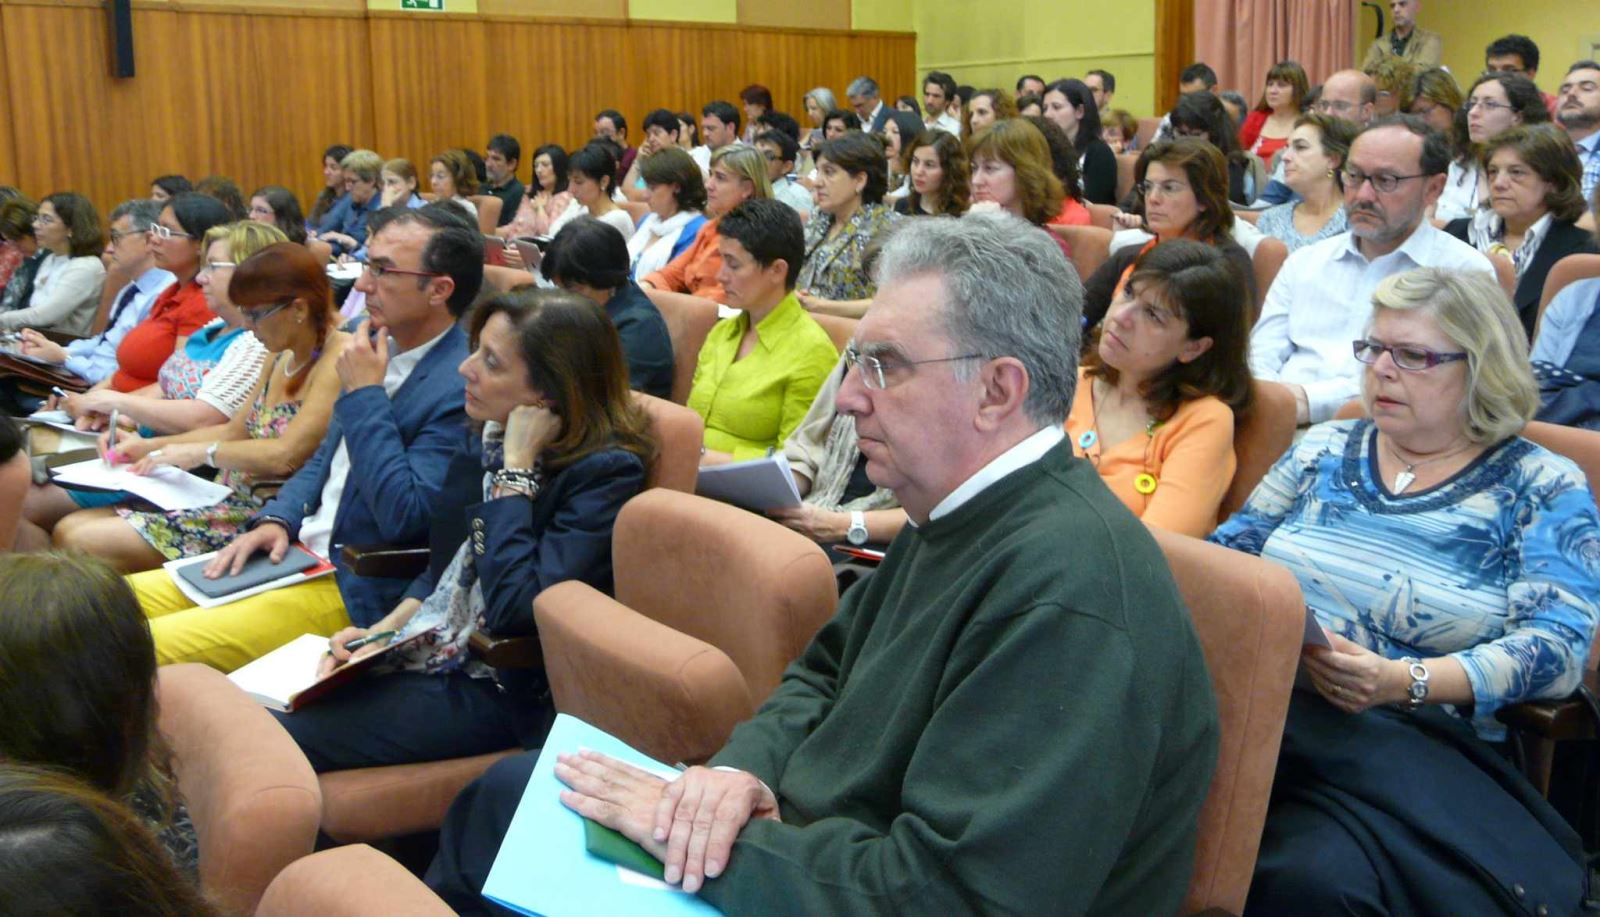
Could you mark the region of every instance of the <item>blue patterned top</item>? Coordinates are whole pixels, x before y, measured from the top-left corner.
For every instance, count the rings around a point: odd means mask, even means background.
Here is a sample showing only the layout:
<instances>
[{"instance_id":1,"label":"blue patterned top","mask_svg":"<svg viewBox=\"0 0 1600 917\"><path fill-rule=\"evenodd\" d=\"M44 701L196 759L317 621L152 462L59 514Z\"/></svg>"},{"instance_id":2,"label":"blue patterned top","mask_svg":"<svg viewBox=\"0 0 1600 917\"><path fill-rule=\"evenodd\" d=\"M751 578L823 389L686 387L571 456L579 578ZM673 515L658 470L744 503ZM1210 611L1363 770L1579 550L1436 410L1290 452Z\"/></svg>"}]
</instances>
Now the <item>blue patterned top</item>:
<instances>
[{"instance_id":1,"label":"blue patterned top","mask_svg":"<svg viewBox=\"0 0 1600 917\"><path fill-rule=\"evenodd\" d=\"M1286 244L1288 251L1292 253L1302 247L1345 232L1348 228L1346 211L1342 206L1315 234L1308 236L1300 234L1294 225L1293 215L1298 203L1290 202L1271 207L1261 212L1257 220L1256 227L1264 235L1279 239Z\"/></svg>"},{"instance_id":2,"label":"blue patterned top","mask_svg":"<svg viewBox=\"0 0 1600 917\"><path fill-rule=\"evenodd\" d=\"M1475 696L1472 723L1479 736L1495 742L1505 735L1494 713L1502 706L1531 699L1565 697L1578 686L1598 619L1593 597L1600 594L1600 518L1584 476L1574 463L1518 436L1497 445L1444 484L1396 498L1377 480L1372 421L1364 419L1317 425L1271 469L1245 505L1213 533L1209 540L1277 562L1296 575L1307 603L1323 626L1388 658L1451 656L1463 666Z\"/></svg>"}]
</instances>

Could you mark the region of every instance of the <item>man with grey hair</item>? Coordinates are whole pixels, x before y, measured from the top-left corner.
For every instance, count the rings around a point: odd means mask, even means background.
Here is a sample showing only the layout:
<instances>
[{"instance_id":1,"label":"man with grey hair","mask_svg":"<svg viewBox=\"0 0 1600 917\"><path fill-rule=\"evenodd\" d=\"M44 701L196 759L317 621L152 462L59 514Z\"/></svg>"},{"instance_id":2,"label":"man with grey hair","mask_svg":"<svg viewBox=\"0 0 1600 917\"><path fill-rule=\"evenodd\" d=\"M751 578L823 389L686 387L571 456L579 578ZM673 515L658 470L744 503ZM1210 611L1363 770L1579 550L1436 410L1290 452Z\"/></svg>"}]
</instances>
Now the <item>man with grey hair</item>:
<instances>
[{"instance_id":1,"label":"man with grey hair","mask_svg":"<svg viewBox=\"0 0 1600 917\"><path fill-rule=\"evenodd\" d=\"M107 287L121 280L125 284L114 295L103 332L61 346L32 329L21 330L20 350L24 355L55 364L92 384L108 379L118 367L117 350L126 334L147 317L157 297L177 279L169 272L155 266L146 233L156 221L163 204L146 198L138 198L122 202L109 216L109 241L103 253L110 259ZM0 408L11 414L30 414L44 403L40 398L19 391L13 378L0 382Z\"/></svg>"},{"instance_id":2,"label":"man with grey hair","mask_svg":"<svg viewBox=\"0 0 1600 917\"><path fill-rule=\"evenodd\" d=\"M884 245L877 294L845 355L850 367L835 404L855 418L869 478L892 489L910 517L878 572L853 589L763 705L711 761L668 782L592 752L562 757L556 766L568 806L623 833L665 863L665 878L729 913L1173 913L1183 900L1193 866L1198 815L1219 748L1216 710L1204 658L1162 554L1147 530L1106 488L1092 465L1075 457L1061 430L1075 390L1082 288L1049 236L1006 214L907 223ZM427 880L455 908L482 909L470 885L489 865L466 862L471 850L493 851L528 781L533 755L504 761L457 798Z\"/></svg>"},{"instance_id":3,"label":"man with grey hair","mask_svg":"<svg viewBox=\"0 0 1600 917\"><path fill-rule=\"evenodd\" d=\"M879 85L869 76L859 76L848 85L846 92L849 103L857 115L862 125L862 129L869 133L879 134L888 118L888 109L881 100Z\"/></svg>"}]
</instances>

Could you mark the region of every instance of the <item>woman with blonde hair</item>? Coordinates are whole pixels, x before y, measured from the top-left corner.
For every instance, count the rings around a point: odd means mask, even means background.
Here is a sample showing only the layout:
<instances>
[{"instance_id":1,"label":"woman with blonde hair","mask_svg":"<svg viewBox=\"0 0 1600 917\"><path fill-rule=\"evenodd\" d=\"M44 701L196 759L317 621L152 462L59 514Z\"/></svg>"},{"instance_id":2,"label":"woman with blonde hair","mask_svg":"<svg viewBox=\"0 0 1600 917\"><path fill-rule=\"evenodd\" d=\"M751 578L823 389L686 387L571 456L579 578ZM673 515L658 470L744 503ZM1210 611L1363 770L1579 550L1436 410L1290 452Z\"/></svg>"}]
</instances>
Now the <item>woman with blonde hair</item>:
<instances>
[{"instance_id":1,"label":"woman with blonde hair","mask_svg":"<svg viewBox=\"0 0 1600 917\"><path fill-rule=\"evenodd\" d=\"M741 144L729 144L713 154L705 185L707 202L704 213L711 219L703 225L690 247L661 268L640 280L639 285L658 303L679 294L719 303L724 303L726 294L718 278L723 263L718 247L720 235L717 227L722 217L747 200L772 198L772 193L764 156L755 148Z\"/></svg>"}]
</instances>

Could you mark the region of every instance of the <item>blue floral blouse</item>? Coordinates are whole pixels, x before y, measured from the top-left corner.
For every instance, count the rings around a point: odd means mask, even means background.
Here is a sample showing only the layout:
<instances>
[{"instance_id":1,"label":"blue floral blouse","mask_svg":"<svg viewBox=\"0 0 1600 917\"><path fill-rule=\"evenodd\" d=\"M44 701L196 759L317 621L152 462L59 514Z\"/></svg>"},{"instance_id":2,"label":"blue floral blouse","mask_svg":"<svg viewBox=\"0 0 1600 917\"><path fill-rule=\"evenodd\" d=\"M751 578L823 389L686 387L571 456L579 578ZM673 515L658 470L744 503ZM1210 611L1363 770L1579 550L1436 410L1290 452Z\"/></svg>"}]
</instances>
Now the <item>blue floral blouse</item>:
<instances>
[{"instance_id":1,"label":"blue floral blouse","mask_svg":"<svg viewBox=\"0 0 1600 917\"><path fill-rule=\"evenodd\" d=\"M1372 421L1365 419L1321 424L1274 465L1243 507L1213 533L1209 540L1283 564L1297 577L1307 604L1324 627L1389 658L1451 656L1463 666L1473 690L1472 724L1480 737L1494 742L1504 737L1504 728L1494 717L1500 707L1530 699L1566 697L1580 682L1598 618L1593 598L1600 593L1600 516L1583 474L1572 462L1517 436L1487 451L1459 474L1439 486L1396 498L1377 480Z\"/></svg>"}]
</instances>

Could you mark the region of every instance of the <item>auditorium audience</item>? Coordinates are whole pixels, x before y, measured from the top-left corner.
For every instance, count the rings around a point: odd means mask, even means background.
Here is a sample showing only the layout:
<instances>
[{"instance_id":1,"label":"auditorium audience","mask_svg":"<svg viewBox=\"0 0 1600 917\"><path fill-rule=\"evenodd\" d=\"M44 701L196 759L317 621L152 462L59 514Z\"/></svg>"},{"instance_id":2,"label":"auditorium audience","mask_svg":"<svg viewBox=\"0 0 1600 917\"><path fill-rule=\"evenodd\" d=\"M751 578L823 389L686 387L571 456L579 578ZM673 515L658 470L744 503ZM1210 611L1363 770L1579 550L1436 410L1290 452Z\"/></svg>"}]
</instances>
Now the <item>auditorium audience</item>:
<instances>
[{"instance_id":1,"label":"auditorium audience","mask_svg":"<svg viewBox=\"0 0 1600 917\"><path fill-rule=\"evenodd\" d=\"M962 129L961 119L950 110L959 106L956 81L947 73L935 70L929 72L924 78L922 87L923 97L922 119L926 129L935 129L945 131L959 137ZM908 142L912 136L903 136L902 140Z\"/></svg>"},{"instance_id":2,"label":"auditorium audience","mask_svg":"<svg viewBox=\"0 0 1600 917\"><path fill-rule=\"evenodd\" d=\"M574 203L550 225L549 232L555 234L568 222L586 214L616 229L625 240L633 235L635 227L631 214L617 204L613 196L617 171L617 161L609 144L592 142L572 154L569 161L568 188Z\"/></svg>"},{"instance_id":3,"label":"auditorium audience","mask_svg":"<svg viewBox=\"0 0 1600 917\"><path fill-rule=\"evenodd\" d=\"M857 318L865 311L875 288L866 264L868 252L898 218L892 208L882 202L885 193L887 165L884 146L877 140L859 132L822 143L816 153L818 172L815 213L805 228L804 263L799 269L795 293L806 311Z\"/></svg>"},{"instance_id":4,"label":"auditorium audience","mask_svg":"<svg viewBox=\"0 0 1600 917\"><path fill-rule=\"evenodd\" d=\"M26 448L23 431L11 416L0 412L0 555L14 547L16 533L21 520L21 512L24 499L32 483L32 464Z\"/></svg>"},{"instance_id":5,"label":"auditorium audience","mask_svg":"<svg viewBox=\"0 0 1600 917\"><path fill-rule=\"evenodd\" d=\"M823 140L831 140L843 136L846 132L862 130L861 122L854 112L839 110L832 110L825 115L823 127Z\"/></svg>"},{"instance_id":6,"label":"auditorium audience","mask_svg":"<svg viewBox=\"0 0 1600 917\"><path fill-rule=\"evenodd\" d=\"M662 268L689 248L708 221L703 213L708 203L701 170L689 155L675 146L667 146L636 158L634 169L646 184L648 212L631 235L625 238L631 265L629 276L637 281Z\"/></svg>"},{"instance_id":7,"label":"auditorium audience","mask_svg":"<svg viewBox=\"0 0 1600 917\"><path fill-rule=\"evenodd\" d=\"M1104 113L1102 137L1114 153L1133 152L1137 151L1138 120L1128 110L1114 109ZM1235 133L1230 130L1226 133L1231 136Z\"/></svg>"},{"instance_id":8,"label":"auditorium audience","mask_svg":"<svg viewBox=\"0 0 1600 917\"><path fill-rule=\"evenodd\" d=\"M1341 173L1349 232L1301 248L1287 259L1276 276L1250 338L1250 365L1255 377L1288 384L1296 398L1299 424L1324 422L1359 391L1361 372L1348 343L1360 336L1368 313L1357 305L1369 301L1378 283L1388 276L1424 266L1462 272L1493 272L1490 262L1470 246L1435 228L1424 216L1443 188L1449 157L1449 142L1414 116L1404 115L1376 121L1357 135Z\"/></svg>"},{"instance_id":9,"label":"auditorium audience","mask_svg":"<svg viewBox=\"0 0 1600 917\"><path fill-rule=\"evenodd\" d=\"M1592 198L1600 186L1600 64L1593 60L1584 60L1573 63L1558 89L1559 101L1555 119L1567 132L1576 145L1583 164L1582 191L1585 199Z\"/></svg>"},{"instance_id":10,"label":"auditorium audience","mask_svg":"<svg viewBox=\"0 0 1600 917\"><path fill-rule=\"evenodd\" d=\"M782 446L806 414L821 385L839 356L827 333L805 311L795 294L808 239L794 212L781 203L762 197L742 203L717 222L721 266L718 275L728 304L739 313L714 325L701 349L687 404L706 420L702 464L718 464L753 458ZM849 180L846 168L867 168L856 162L857 143L877 145L869 137L855 135L823 144L821 156L838 155L842 163L829 185ZM824 210L812 222L827 229Z\"/></svg>"},{"instance_id":11,"label":"auditorium audience","mask_svg":"<svg viewBox=\"0 0 1600 917\"><path fill-rule=\"evenodd\" d=\"M1437 33L1418 27L1416 23L1422 0L1390 0L1388 6L1393 17L1391 31L1373 40L1363 59L1362 68L1366 69L1386 60L1400 59L1420 69L1440 66L1443 42Z\"/></svg>"},{"instance_id":12,"label":"auditorium audience","mask_svg":"<svg viewBox=\"0 0 1600 917\"><path fill-rule=\"evenodd\" d=\"M1373 118L1378 88L1371 78L1358 70L1341 70L1332 75L1321 85L1321 93L1311 108L1313 112L1354 122L1359 127L1365 127Z\"/></svg>"},{"instance_id":13,"label":"auditorium audience","mask_svg":"<svg viewBox=\"0 0 1600 917\"><path fill-rule=\"evenodd\" d=\"M771 92L767 87L760 84L751 84L740 91L739 98L743 109L745 129L741 139L746 144L753 144L756 133L760 130L757 124L757 119L774 109Z\"/></svg>"},{"instance_id":14,"label":"auditorium audience","mask_svg":"<svg viewBox=\"0 0 1600 917\"><path fill-rule=\"evenodd\" d=\"M1251 206L1267 186L1267 171L1263 159L1241 148L1231 121L1219 97L1208 91L1181 96L1168 117L1174 138L1193 137L1206 140L1222 153L1227 164L1229 201L1243 207Z\"/></svg>"},{"instance_id":15,"label":"auditorium audience","mask_svg":"<svg viewBox=\"0 0 1600 917\"><path fill-rule=\"evenodd\" d=\"M341 162L346 192L344 197L323 222L323 227L314 237L331 245L335 255L352 254L364 246L368 234L367 223L369 215L381 207L380 191L383 160L376 152L365 149L351 151Z\"/></svg>"},{"instance_id":16,"label":"auditorium audience","mask_svg":"<svg viewBox=\"0 0 1600 917\"><path fill-rule=\"evenodd\" d=\"M548 144L535 150L532 180L512 222L497 228L495 232L504 239L553 235L555 222L566 213L573 203L569 185L569 161L566 151L558 145ZM514 248L506 247L507 259L513 258Z\"/></svg>"},{"instance_id":17,"label":"auditorium audience","mask_svg":"<svg viewBox=\"0 0 1600 917\"><path fill-rule=\"evenodd\" d=\"M95 559L75 554L0 554L0 593L17 613L0 616L0 704L8 712L0 729L0 758L11 764L43 767L81 781L127 805L159 842L168 861L192 883L197 877L198 847L193 825L176 794L171 755L157 725L156 662L149 628L124 580ZM15 900L6 897L6 911L15 913ZM87 913L105 913L103 900Z\"/></svg>"},{"instance_id":18,"label":"auditorium audience","mask_svg":"<svg viewBox=\"0 0 1600 917\"><path fill-rule=\"evenodd\" d=\"M1042 228L1060 216L1067 197L1060 181L1052 170L1050 150L1041 131L1022 117L998 122L968 140L967 147L971 162L972 213L1001 209ZM1051 239L1068 255L1067 245L1060 237L1050 232Z\"/></svg>"},{"instance_id":19,"label":"auditorium audience","mask_svg":"<svg viewBox=\"0 0 1600 917\"><path fill-rule=\"evenodd\" d=\"M254 191L251 196L248 219L274 226L290 241L303 245L308 239L305 227L305 219L294 193L279 185L266 185Z\"/></svg>"},{"instance_id":20,"label":"auditorium audience","mask_svg":"<svg viewBox=\"0 0 1600 917\"><path fill-rule=\"evenodd\" d=\"M212 197L224 205L232 221L248 219L248 211L241 188L231 179L220 175L209 175L199 180L195 185L194 191ZM348 174L345 179L348 183Z\"/></svg>"},{"instance_id":21,"label":"auditorium audience","mask_svg":"<svg viewBox=\"0 0 1600 917\"><path fill-rule=\"evenodd\" d=\"M1064 426L1076 454L1089 460L1118 499L1146 523L1201 538L1215 527L1221 500L1229 488L1236 465L1233 444L1236 415L1248 410L1252 385L1245 359L1248 331L1240 304L1247 292L1239 267L1213 246L1179 238L1144 250L1134 262L1121 292L1086 348L1071 411Z\"/></svg>"},{"instance_id":22,"label":"auditorium audience","mask_svg":"<svg viewBox=\"0 0 1600 917\"><path fill-rule=\"evenodd\" d=\"M940 215L960 216L968 210L971 198L969 162L964 144L952 135L942 131L923 134L910 151L910 182L908 194L893 206L896 213L909 216ZM982 99L981 92L974 100Z\"/></svg>"},{"instance_id":23,"label":"auditorium audience","mask_svg":"<svg viewBox=\"0 0 1600 917\"><path fill-rule=\"evenodd\" d=\"M748 199L772 197L763 157L754 148L738 145L719 150L712 160L712 166L706 184L708 223L702 227L689 249L671 260L666 266L644 277L639 283L659 306L677 296L687 296L718 303L723 302L722 259L720 248L720 218Z\"/></svg>"},{"instance_id":24,"label":"auditorium audience","mask_svg":"<svg viewBox=\"0 0 1600 917\"><path fill-rule=\"evenodd\" d=\"M1062 210L1046 225L1091 225L1092 216L1083 202L1077 154L1065 133L1057 124L1044 117L1025 116L1020 119L1033 125L1043 136L1049 149L1052 171L1062 184L1064 195Z\"/></svg>"},{"instance_id":25,"label":"auditorium audience","mask_svg":"<svg viewBox=\"0 0 1600 917\"><path fill-rule=\"evenodd\" d=\"M1041 77L1035 74L1026 74L1018 79L1014 87L1015 95L1019 98L1024 95L1042 96L1046 88L1046 83Z\"/></svg>"},{"instance_id":26,"label":"auditorium audience","mask_svg":"<svg viewBox=\"0 0 1600 917\"><path fill-rule=\"evenodd\" d=\"M506 637L533 635L532 599L547 586L575 579L608 593L612 590L611 528L624 503L644 488L646 468L657 452L644 411L630 401L621 346L601 307L571 292L524 290L496 295L474 311L471 325L472 353L460 366L472 430L463 431L435 505L430 569L408 585L396 608L371 625L342 628L331 637L323 671L384 648L384 639L351 653L345 644L370 635L396 631L395 641L426 635L397 652L390 671L348 683L315 705L277 716L318 772L453 758L540 745L555 715L542 670L497 670L468 655L468 641L478 631ZM613 230L584 219L562 233L587 223L603 233Z\"/></svg>"},{"instance_id":27,"label":"auditorium audience","mask_svg":"<svg viewBox=\"0 0 1600 917\"><path fill-rule=\"evenodd\" d=\"M1217 715L1202 652L1160 552L1145 530L1060 442L1074 381L1078 289L1068 265L1038 232L1007 216L914 221L891 240L883 254L883 291L858 330L838 402L857 419L872 477L889 485L917 527L902 532L883 567L850 592L765 704L708 764L683 773L676 788L594 754L562 757L555 774L569 786L567 805L623 833L665 862L665 878L726 913L842 913L852 911L1158 914L1177 912L1189 884L1199 811L1209 785L1218 742ZM427 881L457 910L486 913L478 890L535 760L528 754L503 762L457 798ZM1027 765L994 779L994 751ZM1070 674L1074 691L1040 690Z\"/></svg>"},{"instance_id":28,"label":"auditorium audience","mask_svg":"<svg viewBox=\"0 0 1600 917\"><path fill-rule=\"evenodd\" d=\"M1256 292L1251 258L1232 237L1236 219L1227 199L1227 168L1221 152L1209 142L1189 137L1176 140L1154 142L1142 152L1135 170L1135 185L1142 207L1143 224L1150 237L1142 244L1129 244L1117 249L1085 282L1083 317L1089 330L1102 320L1114 300L1120 299L1130 268L1142 252L1163 242L1186 238L1217 247L1237 267L1247 294L1237 305L1245 316L1253 313Z\"/></svg>"},{"instance_id":29,"label":"auditorium audience","mask_svg":"<svg viewBox=\"0 0 1600 917\"><path fill-rule=\"evenodd\" d=\"M629 248L609 224L583 217L568 223L553 239L539 266L545 278L563 289L580 294L603 308L620 338L631 388L659 397L670 399L674 372L674 358L667 327L657 308L629 276ZM698 178L698 171L680 150L664 150L656 156L675 155L684 169Z\"/></svg>"},{"instance_id":30,"label":"auditorium audience","mask_svg":"<svg viewBox=\"0 0 1600 917\"><path fill-rule=\"evenodd\" d=\"M163 465L188 470L204 465L219 471L217 481L233 491L216 505L199 509L165 512L129 508L84 510L64 518L55 528L55 544L99 556L127 573L153 568L164 562L223 549L265 502L252 491L256 482L288 479L311 457L323 440L340 383L334 365L350 336L336 330L337 319L325 270L304 247L281 241L245 255L236 240L225 237L212 245L213 252L232 244L239 267L213 270L209 283L238 295L238 301L217 309L241 313L258 343L252 352L270 354L254 373L237 407L221 423L173 435L145 439L136 435L121 437L104 454L112 464L131 464L135 473L146 474Z\"/></svg>"},{"instance_id":31,"label":"auditorium audience","mask_svg":"<svg viewBox=\"0 0 1600 917\"><path fill-rule=\"evenodd\" d=\"M15 331L23 328L81 336L89 335L100 300L106 271L100 256L107 242L99 213L88 199L74 192L57 192L47 196L40 202L32 221L34 237L40 250L46 253L34 272L30 294L12 310L0 312L0 331Z\"/></svg>"},{"instance_id":32,"label":"auditorium audience","mask_svg":"<svg viewBox=\"0 0 1600 917\"><path fill-rule=\"evenodd\" d=\"M484 162L488 180L483 189L484 193L497 197L503 202L496 226L504 226L514 219L525 195L525 188L516 175L520 166L521 145L516 138L508 134L500 133L490 138L484 154Z\"/></svg>"},{"instance_id":33,"label":"auditorium audience","mask_svg":"<svg viewBox=\"0 0 1600 917\"><path fill-rule=\"evenodd\" d=\"M1115 204L1116 176L1116 156L1102 138L1101 118L1088 87L1078 80L1066 79L1053 82L1042 96L1043 115L1061 128L1078 152L1083 195L1087 201L1102 204Z\"/></svg>"},{"instance_id":34,"label":"auditorium audience","mask_svg":"<svg viewBox=\"0 0 1600 917\"><path fill-rule=\"evenodd\" d=\"M427 201L418 193L418 176L413 164L408 159L396 158L385 161L381 174L383 182L379 209L397 206L415 209L426 205Z\"/></svg>"},{"instance_id":35,"label":"auditorium audience","mask_svg":"<svg viewBox=\"0 0 1600 917\"><path fill-rule=\"evenodd\" d=\"M1514 73L1484 73L1472 85L1464 102L1465 120L1458 117L1451 134L1455 148L1444 191L1434 209L1433 219L1440 225L1462 218L1471 218L1488 207L1488 189L1479 155L1485 143L1500 133L1517 126L1544 123L1550 119L1536 86L1526 78Z\"/></svg>"},{"instance_id":36,"label":"auditorium audience","mask_svg":"<svg viewBox=\"0 0 1600 917\"><path fill-rule=\"evenodd\" d=\"M210 608L197 608L179 592L163 569L134 575L129 579L150 621L161 663L199 661L229 671L305 633L331 634L348 625L369 626L393 608L404 592L405 582L353 574L332 545L421 542L429 528L429 501L440 485L464 422L460 377L453 370L467 356L466 336L456 322L475 298L484 272L481 233L456 207L440 202L415 210L388 209L373 215L368 261L355 287L366 295L369 314L334 363L342 389L320 447L205 570L211 576L236 571L258 551L280 560L295 540L335 565L336 573Z\"/></svg>"},{"instance_id":37,"label":"auditorium audience","mask_svg":"<svg viewBox=\"0 0 1600 917\"><path fill-rule=\"evenodd\" d=\"M695 150L702 149L698 120L691 112L677 112L674 116L679 121L680 129L678 143L680 147L693 154ZM709 162L709 149L706 154Z\"/></svg>"},{"instance_id":38,"label":"auditorium audience","mask_svg":"<svg viewBox=\"0 0 1600 917\"><path fill-rule=\"evenodd\" d=\"M904 166L904 155L907 144L914 142L925 129L922 119L910 112L896 110L889 113L881 135L882 147L887 169L885 196L895 200L905 195L908 174ZM820 166L820 153L817 160Z\"/></svg>"},{"instance_id":39,"label":"auditorium audience","mask_svg":"<svg viewBox=\"0 0 1600 917\"><path fill-rule=\"evenodd\" d=\"M324 183L307 216L307 231L316 231L321 229L323 220L332 210L345 193L341 162L355 148L342 144L334 144L325 149L322 160L322 168Z\"/></svg>"},{"instance_id":40,"label":"auditorium audience","mask_svg":"<svg viewBox=\"0 0 1600 917\"><path fill-rule=\"evenodd\" d=\"M1111 105L1116 89L1116 81L1114 75L1103 69L1095 69L1089 71L1082 80L1089 89L1097 108L1101 112L1103 121L1111 109Z\"/></svg>"},{"instance_id":41,"label":"auditorium audience","mask_svg":"<svg viewBox=\"0 0 1600 917\"><path fill-rule=\"evenodd\" d=\"M1041 96L1034 93L1027 93L1016 96L1014 103L1019 116L1026 117L1042 117L1044 109Z\"/></svg>"},{"instance_id":42,"label":"auditorium audience","mask_svg":"<svg viewBox=\"0 0 1600 917\"><path fill-rule=\"evenodd\" d=\"M218 912L189 877L182 874L149 830L129 807L111 799L92 787L57 770L11 763L0 765L0 848L7 852L0 869L0 895L9 913L21 915L49 914L76 915L114 913L123 917L210 917Z\"/></svg>"},{"instance_id":43,"label":"auditorium audience","mask_svg":"<svg viewBox=\"0 0 1600 917\"><path fill-rule=\"evenodd\" d=\"M1309 91L1309 83L1304 69L1295 61L1285 60L1276 64L1268 71L1262 96L1239 129L1239 146L1260 159L1264 164L1271 165L1275 154L1286 145L1296 119L1300 116L1305 98Z\"/></svg>"},{"instance_id":44,"label":"auditorium audience","mask_svg":"<svg viewBox=\"0 0 1600 917\"><path fill-rule=\"evenodd\" d=\"M159 203L165 203L180 194L195 190L193 185L187 177L178 174L162 175L152 181L150 198Z\"/></svg>"},{"instance_id":45,"label":"auditorium audience","mask_svg":"<svg viewBox=\"0 0 1600 917\"><path fill-rule=\"evenodd\" d=\"M436 201L454 203L473 220L477 220L477 206L469 197L477 193L478 183L476 172L465 151L458 149L450 149L439 154L430 161L430 185Z\"/></svg>"},{"instance_id":46,"label":"auditorium audience","mask_svg":"<svg viewBox=\"0 0 1600 917\"><path fill-rule=\"evenodd\" d=\"M1595 554L1600 545L1594 497L1577 465L1517 435L1539 406L1523 334L1505 295L1485 272L1430 268L1405 271L1379 284L1354 336L1366 419L1318 425L1272 468L1242 509L1215 531L1212 541L1282 564L1294 574L1329 647L1307 646L1300 667L1310 690L1294 691L1246 913L1578 913L1587 885L1578 836L1509 763L1498 711L1521 701L1564 698L1580 684L1597 622ZM1368 152L1360 139L1351 160L1363 170Z\"/></svg>"},{"instance_id":47,"label":"auditorium audience","mask_svg":"<svg viewBox=\"0 0 1600 917\"><path fill-rule=\"evenodd\" d=\"M964 111L964 123L961 137L970 138L996 121L1017 117L1016 104L1010 95L999 89L984 89L976 92Z\"/></svg>"},{"instance_id":48,"label":"auditorium audience","mask_svg":"<svg viewBox=\"0 0 1600 917\"><path fill-rule=\"evenodd\" d=\"M1285 182L1298 198L1297 202L1276 205L1261 212L1256 225L1263 234L1283 241L1291 253L1306 245L1343 233L1348 229L1341 172L1358 129L1353 122L1321 114L1307 114L1297 120L1281 158Z\"/></svg>"},{"instance_id":49,"label":"auditorium audience","mask_svg":"<svg viewBox=\"0 0 1600 917\"><path fill-rule=\"evenodd\" d=\"M1454 220L1444 230L1488 255L1497 255L1511 260L1517 280L1512 302L1527 336L1531 340L1546 277L1556 262L1570 254L1600 254L1594 235L1576 225L1587 209L1580 191L1581 164L1569 138L1555 126L1543 124L1501 131L1480 147L1490 208L1473 217Z\"/></svg>"},{"instance_id":50,"label":"auditorium audience","mask_svg":"<svg viewBox=\"0 0 1600 917\"><path fill-rule=\"evenodd\" d=\"M1536 84L1541 57L1538 45L1525 35L1509 34L1493 40L1485 49L1484 73L1500 72L1523 76ZM1559 100L1553 95L1541 93L1553 117Z\"/></svg>"}]
</instances>

